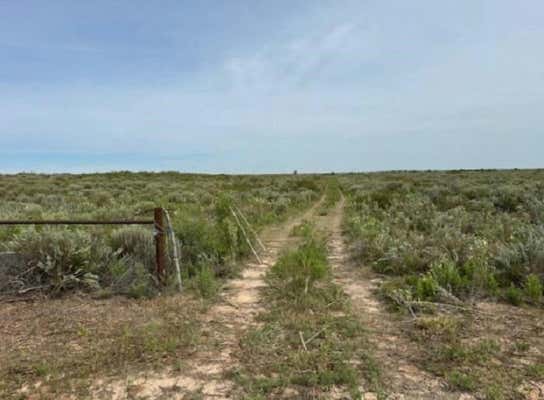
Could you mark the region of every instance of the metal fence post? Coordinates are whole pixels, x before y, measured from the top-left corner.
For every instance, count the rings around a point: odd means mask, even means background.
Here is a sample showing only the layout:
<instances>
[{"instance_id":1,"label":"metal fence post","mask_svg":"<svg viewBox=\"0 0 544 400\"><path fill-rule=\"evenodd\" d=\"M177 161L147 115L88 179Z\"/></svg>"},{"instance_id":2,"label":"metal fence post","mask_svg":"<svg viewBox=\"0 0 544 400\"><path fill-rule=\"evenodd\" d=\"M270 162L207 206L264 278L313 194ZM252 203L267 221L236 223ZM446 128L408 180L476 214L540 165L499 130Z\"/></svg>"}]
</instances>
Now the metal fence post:
<instances>
[{"instance_id":1,"label":"metal fence post","mask_svg":"<svg viewBox=\"0 0 544 400\"><path fill-rule=\"evenodd\" d=\"M165 278L166 252L165 254L166 244L166 238L164 226L164 213L162 208L155 208L154 211L155 237L156 259L156 272L159 282L164 284Z\"/></svg>"}]
</instances>

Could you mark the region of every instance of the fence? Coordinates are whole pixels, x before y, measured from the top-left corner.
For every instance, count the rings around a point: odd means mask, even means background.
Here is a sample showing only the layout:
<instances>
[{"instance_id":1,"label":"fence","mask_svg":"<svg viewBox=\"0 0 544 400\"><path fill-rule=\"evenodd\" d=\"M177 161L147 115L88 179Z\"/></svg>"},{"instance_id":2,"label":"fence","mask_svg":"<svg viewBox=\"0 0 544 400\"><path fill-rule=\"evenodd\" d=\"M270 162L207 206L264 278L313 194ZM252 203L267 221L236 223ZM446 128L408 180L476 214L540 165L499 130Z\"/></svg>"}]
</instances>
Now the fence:
<instances>
[{"instance_id":1,"label":"fence","mask_svg":"<svg viewBox=\"0 0 544 400\"><path fill-rule=\"evenodd\" d=\"M178 244L173 231L171 221L167 210L160 208L154 208L154 220L118 220L108 221L86 220L0 220L0 226L5 225L154 225L154 230L156 273L158 282L163 285L166 283L166 224L169 226L168 231L172 240L173 260L175 265L177 282L180 292L182 289L182 283L177 248ZM267 250L255 231L251 226L245 216L239 208L235 206L230 210L247 243L257 260L261 263L263 263L257 252L244 226L249 230L263 251Z\"/></svg>"},{"instance_id":2,"label":"fence","mask_svg":"<svg viewBox=\"0 0 544 400\"><path fill-rule=\"evenodd\" d=\"M165 284L166 272L166 242L164 218L165 212L164 208L154 208L154 220L118 220L108 221L86 220L0 220L0 226L3 225L154 225L155 254L157 279L161 284Z\"/></svg>"}]
</instances>

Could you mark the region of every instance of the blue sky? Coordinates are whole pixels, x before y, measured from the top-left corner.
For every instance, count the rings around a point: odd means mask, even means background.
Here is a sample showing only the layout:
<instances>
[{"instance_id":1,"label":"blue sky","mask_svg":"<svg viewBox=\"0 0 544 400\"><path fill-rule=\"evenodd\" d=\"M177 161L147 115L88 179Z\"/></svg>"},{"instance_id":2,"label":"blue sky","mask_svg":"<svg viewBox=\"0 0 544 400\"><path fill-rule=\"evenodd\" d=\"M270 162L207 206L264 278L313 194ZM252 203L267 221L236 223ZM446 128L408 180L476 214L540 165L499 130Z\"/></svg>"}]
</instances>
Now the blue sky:
<instances>
[{"instance_id":1,"label":"blue sky","mask_svg":"<svg viewBox=\"0 0 544 400\"><path fill-rule=\"evenodd\" d=\"M117 170L177 170L199 172L223 172L356 171L408 169L543 167L544 121L544 2L537 0L511 1L501 0L325 1L291 0L203 1L60 1L0 0L0 172L34 171L45 172L83 172Z\"/></svg>"}]
</instances>

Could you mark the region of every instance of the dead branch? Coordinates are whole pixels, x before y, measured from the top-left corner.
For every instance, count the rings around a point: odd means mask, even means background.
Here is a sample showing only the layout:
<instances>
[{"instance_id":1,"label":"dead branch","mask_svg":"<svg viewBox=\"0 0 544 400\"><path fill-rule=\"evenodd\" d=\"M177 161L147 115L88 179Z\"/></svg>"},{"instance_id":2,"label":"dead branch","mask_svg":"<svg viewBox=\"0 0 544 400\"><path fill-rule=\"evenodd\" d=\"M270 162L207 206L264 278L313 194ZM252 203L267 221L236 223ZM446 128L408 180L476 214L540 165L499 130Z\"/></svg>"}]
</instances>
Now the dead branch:
<instances>
[{"instance_id":1,"label":"dead branch","mask_svg":"<svg viewBox=\"0 0 544 400\"><path fill-rule=\"evenodd\" d=\"M28 288L22 289L17 292L19 295L27 293L31 291L46 289L50 287L50 285L43 285L41 286L30 287Z\"/></svg>"},{"instance_id":2,"label":"dead branch","mask_svg":"<svg viewBox=\"0 0 544 400\"><path fill-rule=\"evenodd\" d=\"M230 207L230 210L235 219L235 220L243 235L246 241L252 252L260 264L262 264L262 261L252 244L247 234L245 229L242 224L238 216L232 207Z\"/></svg>"},{"instance_id":3,"label":"dead branch","mask_svg":"<svg viewBox=\"0 0 544 400\"><path fill-rule=\"evenodd\" d=\"M316 338L322 333L326 330L327 327L325 326L320 330L309 338L306 342L306 344L308 344Z\"/></svg>"},{"instance_id":4,"label":"dead branch","mask_svg":"<svg viewBox=\"0 0 544 400\"><path fill-rule=\"evenodd\" d=\"M303 334L300 330L298 333L299 333L299 337L303 347L305 351L308 351L306 343L304 339Z\"/></svg>"}]
</instances>

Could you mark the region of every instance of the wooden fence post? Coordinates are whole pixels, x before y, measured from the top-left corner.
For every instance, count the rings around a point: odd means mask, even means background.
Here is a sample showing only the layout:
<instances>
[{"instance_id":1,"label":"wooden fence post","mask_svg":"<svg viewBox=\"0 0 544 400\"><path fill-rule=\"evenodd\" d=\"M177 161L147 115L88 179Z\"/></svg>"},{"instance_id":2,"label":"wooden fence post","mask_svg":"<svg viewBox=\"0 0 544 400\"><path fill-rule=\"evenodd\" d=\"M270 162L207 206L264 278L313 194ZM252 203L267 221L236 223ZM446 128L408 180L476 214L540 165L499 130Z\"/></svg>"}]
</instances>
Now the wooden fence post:
<instances>
[{"instance_id":1,"label":"wooden fence post","mask_svg":"<svg viewBox=\"0 0 544 400\"><path fill-rule=\"evenodd\" d=\"M156 259L156 271L157 277L160 283L165 284L165 275L166 255L165 251L166 247L166 238L164 224L164 213L162 208L155 208L154 211L155 237Z\"/></svg>"}]
</instances>

